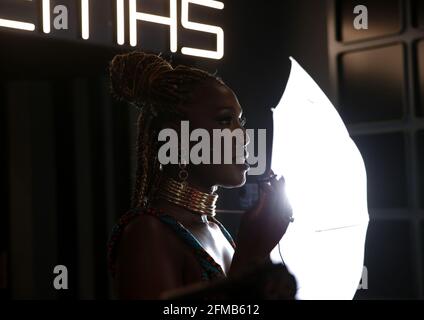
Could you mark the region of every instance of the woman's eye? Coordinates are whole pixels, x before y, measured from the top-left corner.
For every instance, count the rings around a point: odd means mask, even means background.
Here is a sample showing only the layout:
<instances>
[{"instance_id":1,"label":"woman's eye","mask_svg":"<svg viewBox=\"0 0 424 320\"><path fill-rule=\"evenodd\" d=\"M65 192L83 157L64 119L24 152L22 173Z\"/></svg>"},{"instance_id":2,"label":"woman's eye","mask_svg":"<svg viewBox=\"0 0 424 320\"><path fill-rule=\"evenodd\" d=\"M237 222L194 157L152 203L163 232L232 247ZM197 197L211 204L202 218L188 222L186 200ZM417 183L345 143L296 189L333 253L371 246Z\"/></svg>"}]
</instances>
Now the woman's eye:
<instances>
[{"instance_id":1,"label":"woman's eye","mask_svg":"<svg viewBox=\"0 0 424 320\"><path fill-rule=\"evenodd\" d=\"M231 125L232 119L232 117L226 117L218 119L218 122L222 125Z\"/></svg>"},{"instance_id":2,"label":"woman's eye","mask_svg":"<svg viewBox=\"0 0 424 320\"><path fill-rule=\"evenodd\" d=\"M246 125L247 121L245 117L239 118L241 119L235 120L237 119L231 116L227 116L229 117L223 117L218 119L219 124L225 126L229 126L233 124L237 123L238 120L240 126L243 127Z\"/></svg>"}]
</instances>

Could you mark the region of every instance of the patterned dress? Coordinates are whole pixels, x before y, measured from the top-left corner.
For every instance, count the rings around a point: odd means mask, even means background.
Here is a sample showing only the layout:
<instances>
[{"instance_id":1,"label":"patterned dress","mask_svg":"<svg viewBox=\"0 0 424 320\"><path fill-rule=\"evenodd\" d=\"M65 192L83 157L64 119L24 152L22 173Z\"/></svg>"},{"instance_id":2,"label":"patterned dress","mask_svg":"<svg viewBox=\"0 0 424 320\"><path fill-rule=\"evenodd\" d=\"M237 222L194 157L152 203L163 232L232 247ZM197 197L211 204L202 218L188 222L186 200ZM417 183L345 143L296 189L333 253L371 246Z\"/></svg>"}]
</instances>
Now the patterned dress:
<instances>
[{"instance_id":1,"label":"patterned dress","mask_svg":"<svg viewBox=\"0 0 424 320\"><path fill-rule=\"evenodd\" d=\"M116 263L118 244L125 228L132 220L141 214L146 214L154 216L174 230L179 237L193 250L202 270L202 281L207 281L218 278L225 278L225 274L221 267L206 251L192 233L173 217L161 210L150 208L146 209L136 208L123 215L113 229L110 238L108 245L108 261L109 267L112 277L114 277L116 272L115 262ZM235 250L235 244L230 234L226 229L216 218L212 217L212 221L218 225L224 235L233 247Z\"/></svg>"}]
</instances>

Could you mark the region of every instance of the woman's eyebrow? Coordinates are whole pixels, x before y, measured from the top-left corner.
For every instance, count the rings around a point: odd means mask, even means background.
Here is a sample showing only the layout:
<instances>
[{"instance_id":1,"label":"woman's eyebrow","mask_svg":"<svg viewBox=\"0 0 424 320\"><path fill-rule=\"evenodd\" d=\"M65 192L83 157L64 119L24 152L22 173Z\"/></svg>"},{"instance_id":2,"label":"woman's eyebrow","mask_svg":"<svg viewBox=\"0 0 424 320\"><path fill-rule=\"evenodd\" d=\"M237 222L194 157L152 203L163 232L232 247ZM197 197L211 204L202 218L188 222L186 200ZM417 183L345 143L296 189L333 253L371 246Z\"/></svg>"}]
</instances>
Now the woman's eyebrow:
<instances>
[{"instance_id":1,"label":"woman's eyebrow","mask_svg":"<svg viewBox=\"0 0 424 320\"><path fill-rule=\"evenodd\" d=\"M224 107L219 107L218 106L217 111L228 110L232 112L236 113L236 111L234 107L231 107L228 106ZM241 108L239 112L239 117L241 117L243 113L243 111Z\"/></svg>"}]
</instances>

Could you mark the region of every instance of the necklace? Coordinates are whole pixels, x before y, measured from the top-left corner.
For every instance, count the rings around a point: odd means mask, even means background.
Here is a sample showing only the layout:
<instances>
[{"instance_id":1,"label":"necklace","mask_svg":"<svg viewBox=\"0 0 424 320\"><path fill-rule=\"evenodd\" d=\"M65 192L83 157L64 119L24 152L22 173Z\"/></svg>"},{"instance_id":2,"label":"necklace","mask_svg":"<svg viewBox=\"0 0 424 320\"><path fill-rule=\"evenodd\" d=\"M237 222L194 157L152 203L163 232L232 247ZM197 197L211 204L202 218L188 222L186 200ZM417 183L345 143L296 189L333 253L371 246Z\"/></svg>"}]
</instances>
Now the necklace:
<instances>
[{"instance_id":1,"label":"necklace","mask_svg":"<svg viewBox=\"0 0 424 320\"><path fill-rule=\"evenodd\" d=\"M214 193L207 193L199 191L185 183L178 182L173 179L166 179L161 185L158 192L158 197L171 203L175 204L203 217L204 215L214 217L216 214L215 210L216 208L216 202L218 198L218 195Z\"/></svg>"}]
</instances>

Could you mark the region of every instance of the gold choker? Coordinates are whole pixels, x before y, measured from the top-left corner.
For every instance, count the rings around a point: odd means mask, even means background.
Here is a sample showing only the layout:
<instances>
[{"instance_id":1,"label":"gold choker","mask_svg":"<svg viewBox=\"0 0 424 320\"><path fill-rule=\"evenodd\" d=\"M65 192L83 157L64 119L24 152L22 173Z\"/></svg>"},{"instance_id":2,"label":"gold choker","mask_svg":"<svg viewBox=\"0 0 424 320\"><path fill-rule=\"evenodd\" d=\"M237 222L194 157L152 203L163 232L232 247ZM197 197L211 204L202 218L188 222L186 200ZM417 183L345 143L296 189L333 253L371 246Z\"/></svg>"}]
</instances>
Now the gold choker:
<instances>
[{"instance_id":1,"label":"gold choker","mask_svg":"<svg viewBox=\"0 0 424 320\"><path fill-rule=\"evenodd\" d=\"M199 191L191 187L186 183L177 182L173 179L166 179L160 186L158 193L158 197L172 203L185 208L197 214L201 215L205 215L214 217L216 214L215 210L216 208L216 202L218 198L218 195L214 193L210 194Z\"/></svg>"}]
</instances>

